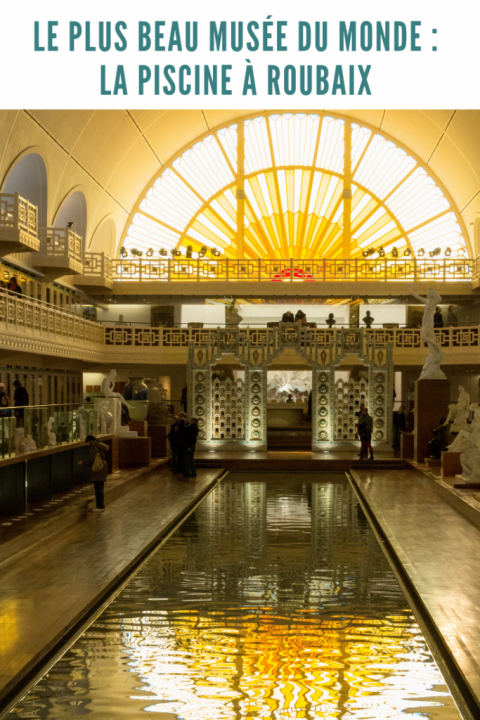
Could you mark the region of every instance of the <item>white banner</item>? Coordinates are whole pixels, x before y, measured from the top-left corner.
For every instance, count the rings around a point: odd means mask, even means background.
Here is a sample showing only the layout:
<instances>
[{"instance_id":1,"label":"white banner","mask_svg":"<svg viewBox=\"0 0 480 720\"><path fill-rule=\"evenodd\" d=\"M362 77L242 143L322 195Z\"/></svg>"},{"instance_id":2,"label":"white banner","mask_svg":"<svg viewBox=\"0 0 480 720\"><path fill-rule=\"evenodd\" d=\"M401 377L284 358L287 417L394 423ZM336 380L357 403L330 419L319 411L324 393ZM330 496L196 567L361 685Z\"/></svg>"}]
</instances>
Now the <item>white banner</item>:
<instances>
[{"instance_id":1,"label":"white banner","mask_svg":"<svg viewBox=\"0 0 480 720\"><path fill-rule=\"evenodd\" d=\"M478 0L396 2L382 0L315 3L302 0L272 3L246 1L242 3L210 2L200 3L188 0L172 3L147 1L132 3L89 0L78 2L28 0L1 4L0 55L2 70L1 108L29 107L38 109L125 108L261 108L346 109L350 108L421 109L448 108L475 109L480 106L478 31L480 12Z\"/></svg>"}]
</instances>

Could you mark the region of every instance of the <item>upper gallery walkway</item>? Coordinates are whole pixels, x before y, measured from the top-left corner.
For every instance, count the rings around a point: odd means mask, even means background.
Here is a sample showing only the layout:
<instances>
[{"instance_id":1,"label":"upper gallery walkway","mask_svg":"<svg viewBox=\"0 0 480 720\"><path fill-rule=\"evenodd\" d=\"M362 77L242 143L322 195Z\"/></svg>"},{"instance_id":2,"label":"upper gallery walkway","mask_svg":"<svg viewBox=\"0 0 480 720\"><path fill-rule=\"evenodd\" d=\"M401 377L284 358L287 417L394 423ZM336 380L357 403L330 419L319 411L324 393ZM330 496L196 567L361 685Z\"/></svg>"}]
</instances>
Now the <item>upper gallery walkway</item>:
<instances>
[{"instance_id":1,"label":"upper gallery walkway","mask_svg":"<svg viewBox=\"0 0 480 720\"><path fill-rule=\"evenodd\" d=\"M222 342L229 342L234 347L238 328L166 327L153 327L140 324L113 323L109 326L83 318L78 314L32 298L14 295L0 289L0 348L73 358L101 363L127 363L138 362L138 350L142 351L142 361L146 363L187 363L190 342L200 347L222 336ZM399 365L423 365L428 354L428 349L421 339L421 329L417 327L378 327L363 331L364 335L379 345L392 344L394 364ZM436 329L438 340L445 354L444 364L465 364L477 361L480 344L480 328L477 324ZM306 342L325 347L340 340L347 333L358 334L359 328L345 328L309 327L304 330ZM238 331L253 346L258 346L271 341L276 328L239 326ZM280 324L282 333L293 338L299 330L297 324Z\"/></svg>"},{"instance_id":2,"label":"upper gallery walkway","mask_svg":"<svg viewBox=\"0 0 480 720\"><path fill-rule=\"evenodd\" d=\"M426 286L434 286L440 294L468 294L480 285L480 259L456 258L371 257L346 259L336 258L320 258L315 260L273 259L190 258L179 255L174 258L127 256L114 260L102 253L85 253L83 275L74 279L76 286L88 289L89 294L114 295L140 295L148 297L177 295L193 293L198 296L213 297L228 294L262 297L298 295L301 287L301 295L308 297L318 297L319 295L349 293L354 281L356 295L368 292L381 296L408 293L408 283L414 283L419 291Z\"/></svg>"}]
</instances>

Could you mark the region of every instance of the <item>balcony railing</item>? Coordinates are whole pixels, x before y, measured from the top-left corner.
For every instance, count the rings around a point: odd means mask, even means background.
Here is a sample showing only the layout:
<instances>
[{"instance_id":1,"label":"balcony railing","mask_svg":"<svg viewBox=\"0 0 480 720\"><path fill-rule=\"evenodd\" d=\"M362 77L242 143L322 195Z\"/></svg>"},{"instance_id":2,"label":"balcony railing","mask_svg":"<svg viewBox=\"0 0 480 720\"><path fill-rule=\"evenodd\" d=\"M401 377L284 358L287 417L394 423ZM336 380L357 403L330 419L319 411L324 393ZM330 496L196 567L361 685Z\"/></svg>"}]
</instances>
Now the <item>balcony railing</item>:
<instances>
[{"instance_id":1,"label":"balcony railing","mask_svg":"<svg viewBox=\"0 0 480 720\"><path fill-rule=\"evenodd\" d=\"M457 258L429 259L352 259L286 260L188 259L125 258L112 260L113 281L130 282L147 281L174 282L278 282L346 282L374 281L381 282L408 281L465 282L480 277L480 264L478 259Z\"/></svg>"},{"instance_id":2,"label":"balcony railing","mask_svg":"<svg viewBox=\"0 0 480 720\"><path fill-rule=\"evenodd\" d=\"M41 230L41 239L40 252L52 257L67 257L72 260L81 263L83 262L82 253L82 238L76 233L69 228L64 228L48 227Z\"/></svg>"},{"instance_id":3,"label":"balcony railing","mask_svg":"<svg viewBox=\"0 0 480 720\"><path fill-rule=\"evenodd\" d=\"M108 280L112 280L112 259L104 253L98 253L86 252L84 258L84 267L83 274L86 276L94 278L94 277Z\"/></svg>"},{"instance_id":4,"label":"balcony railing","mask_svg":"<svg viewBox=\"0 0 480 720\"><path fill-rule=\"evenodd\" d=\"M38 212L37 207L16 193L0 193L0 247L3 253L9 252L35 251L39 249L38 230Z\"/></svg>"},{"instance_id":5,"label":"balcony railing","mask_svg":"<svg viewBox=\"0 0 480 720\"><path fill-rule=\"evenodd\" d=\"M94 343L101 347L104 347L104 329L101 324L88 320L77 314L37 300L10 294L7 290L1 289L0 294L0 329L22 331L22 330L31 331L42 336L46 339L52 338L69 340L73 343Z\"/></svg>"}]
</instances>

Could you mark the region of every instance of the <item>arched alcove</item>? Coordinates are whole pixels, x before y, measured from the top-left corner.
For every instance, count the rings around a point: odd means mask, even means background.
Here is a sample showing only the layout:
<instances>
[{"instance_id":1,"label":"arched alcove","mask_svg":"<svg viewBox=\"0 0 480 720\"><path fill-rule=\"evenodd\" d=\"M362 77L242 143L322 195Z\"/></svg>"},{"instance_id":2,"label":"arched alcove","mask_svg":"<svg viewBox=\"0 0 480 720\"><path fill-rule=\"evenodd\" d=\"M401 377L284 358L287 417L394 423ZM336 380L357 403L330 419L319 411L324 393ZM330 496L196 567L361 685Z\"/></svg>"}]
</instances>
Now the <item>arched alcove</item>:
<instances>
[{"instance_id":1,"label":"arched alcove","mask_svg":"<svg viewBox=\"0 0 480 720\"><path fill-rule=\"evenodd\" d=\"M6 193L13 193L17 192L23 197L38 207L38 223L39 227L45 227L47 224L47 201L48 197L47 174L45 164L40 154L31 152L21 158L13 167L8 175L2 191Z\"/></svg>"},{"instance_id":2,"label":"arched alcove","mask_svg":"<svg viewBox=\"0 0 480 720\"><path fill-rule=\"evenodd\" d=\"M88 248L88 251L93 252L104 252L110 256L114 255L116 247L116 225L113 217L109 216L103 218L95 230L92 239Z\"/></svg>"},{"instance_id":3,"label":"arched alcove","mask_svg":"<svg viewBox=\"0 0 480 720\"><path fill-rule=\"evenodd\" d=\"M82 248L85 249L87 218L87 206L84 194L80 189L71 193L62 204L57 213L55 220L54 226L60 228L65 228L67 224L73 222L73 230L82 237Z\"/></svg>"}]
</instances>

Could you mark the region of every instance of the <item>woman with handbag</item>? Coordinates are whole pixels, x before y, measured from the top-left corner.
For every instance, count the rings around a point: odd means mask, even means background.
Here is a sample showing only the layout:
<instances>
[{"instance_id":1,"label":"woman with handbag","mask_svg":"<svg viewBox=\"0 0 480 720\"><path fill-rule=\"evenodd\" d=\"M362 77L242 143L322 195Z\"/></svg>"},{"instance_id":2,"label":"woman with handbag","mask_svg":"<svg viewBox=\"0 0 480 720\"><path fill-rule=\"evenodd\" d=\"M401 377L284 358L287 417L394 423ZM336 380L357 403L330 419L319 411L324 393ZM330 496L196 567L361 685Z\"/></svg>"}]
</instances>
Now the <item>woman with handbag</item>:
<instances>
[{"instance_id":1,"label":"woman with handbag","mask_svg":"<svg viewBox=\"0 0 480 720\"><path fill-rule=\"evenodd\" d=\"M107 468L106 455L109 449L108 445L101 442L92 435L88 435L85 439L85 443L89 446L89 450L86 460L79 461L79 465L90 466L90 474L89 481L94 483L96 503L96 507L92 509L92 512L103 512L105 508L104 499L104 484L107 478L108 470Z\"/></svg>"}]
</instances>

